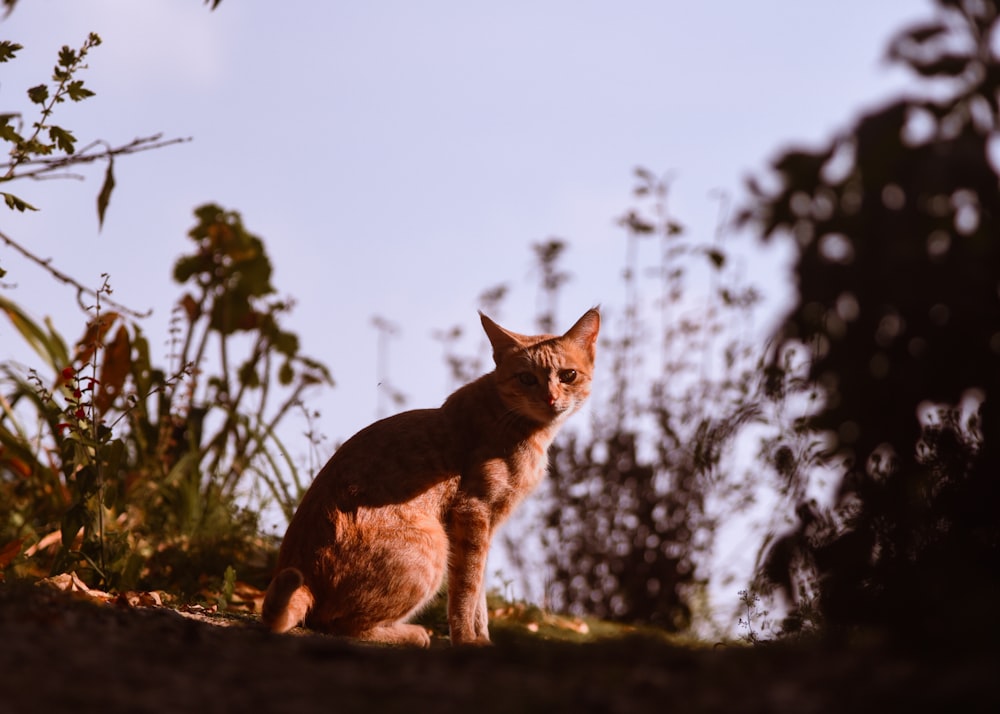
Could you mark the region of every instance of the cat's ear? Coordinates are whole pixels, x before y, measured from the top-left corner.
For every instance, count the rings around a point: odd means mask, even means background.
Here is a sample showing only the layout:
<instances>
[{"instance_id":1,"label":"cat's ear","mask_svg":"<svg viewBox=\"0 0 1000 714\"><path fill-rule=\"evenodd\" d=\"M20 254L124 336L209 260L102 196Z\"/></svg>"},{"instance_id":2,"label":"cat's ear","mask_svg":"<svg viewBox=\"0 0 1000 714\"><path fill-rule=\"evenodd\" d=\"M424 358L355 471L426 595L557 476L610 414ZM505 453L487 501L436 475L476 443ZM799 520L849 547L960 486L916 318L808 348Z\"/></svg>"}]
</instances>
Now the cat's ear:
<instances>
[{"instance_id":1,"label":"cat's ear","mask_svg":"<svg viewBox=\"0 0 1000 714\"><path fill-rule=\"evenodd\" d=\"M585 313L565 334L563 338L575 343L584 349L592 361L595 357L596 343L600 326L600 315L597 308L593 308Z\"/></svg>"},{"instance_id":2,"label":"cat's ear","mask_svg":"<svg viewBox=\"0 0 1000 714\"><path fill-rule=\"evenodd\" d=\"M525 336L508 331L497 324L480 311L481 322L493 349L494 362L498 365L503 355L511 351L523 348L526 344Z\"/></svg>"}]
</instances>

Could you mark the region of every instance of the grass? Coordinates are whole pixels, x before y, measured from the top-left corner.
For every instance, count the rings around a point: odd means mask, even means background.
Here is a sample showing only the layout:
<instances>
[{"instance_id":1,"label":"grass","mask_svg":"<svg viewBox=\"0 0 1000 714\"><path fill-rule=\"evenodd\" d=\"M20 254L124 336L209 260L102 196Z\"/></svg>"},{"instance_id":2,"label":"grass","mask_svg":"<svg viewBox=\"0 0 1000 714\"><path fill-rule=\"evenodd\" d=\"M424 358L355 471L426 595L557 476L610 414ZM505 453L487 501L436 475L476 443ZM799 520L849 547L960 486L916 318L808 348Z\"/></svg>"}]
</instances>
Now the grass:
<instances>
[{"instance_id":1,"label":"grass","mask_svg":"<svg viewBox=\"0 0 1000 714\"><path fill-rule=\"evenodd\" d=\"M663 643L684 646L704 646L690 638L673 635L657 628L627 625L588 617L577 617L549 612L538 606L521 601L512 601L495 592L488 596L487 603L490 615L490 635L493 642L499 645L525 644L535 642L558 642L574 644L591 644L613 640L643 638ZM416 622L433 631L435 645L447 643L448 624L446 596L442 593L416 618Z\"/></svg>"}]
</instances>

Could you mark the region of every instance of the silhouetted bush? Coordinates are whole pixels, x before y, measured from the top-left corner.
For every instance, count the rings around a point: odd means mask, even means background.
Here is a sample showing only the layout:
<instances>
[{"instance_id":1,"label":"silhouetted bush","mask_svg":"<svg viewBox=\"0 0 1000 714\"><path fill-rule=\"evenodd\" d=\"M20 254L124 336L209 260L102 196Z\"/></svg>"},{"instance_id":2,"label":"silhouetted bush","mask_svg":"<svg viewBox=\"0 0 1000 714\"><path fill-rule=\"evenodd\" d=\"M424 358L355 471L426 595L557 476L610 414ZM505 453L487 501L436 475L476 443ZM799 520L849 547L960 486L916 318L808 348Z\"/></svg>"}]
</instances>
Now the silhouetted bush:
<instances>
[{"instance_id":1,"label":"silhouetted bush","mask_svg":"<svg viewBox=\"0 0 1000 714\"><path fill-rule=\"evenodd\" d=\"M804 343L811 351L810 377L820 386L825 399L810 425L828 438L827 460L844 474L832 509L802 501L798 508L799 527L775 540L764 555L761 575L796 598L796 582L814 577L820 611L831 631L867 624L916 638L956 636L996 628L995 604L1000 590L1000 278L1000 182L995 168L1000 68L991 39L997 30L999 3L940 0L936 19L904 31L891 45L890 56L933 84L933 91L904 98L867 114L820 151L787 151L774 164L781 187L774 191L758 190L758 202L746 218L758 221L764 235L791 234L798 243L799 300L787 319L781 344Z\"/></svg>"}]
</instances>

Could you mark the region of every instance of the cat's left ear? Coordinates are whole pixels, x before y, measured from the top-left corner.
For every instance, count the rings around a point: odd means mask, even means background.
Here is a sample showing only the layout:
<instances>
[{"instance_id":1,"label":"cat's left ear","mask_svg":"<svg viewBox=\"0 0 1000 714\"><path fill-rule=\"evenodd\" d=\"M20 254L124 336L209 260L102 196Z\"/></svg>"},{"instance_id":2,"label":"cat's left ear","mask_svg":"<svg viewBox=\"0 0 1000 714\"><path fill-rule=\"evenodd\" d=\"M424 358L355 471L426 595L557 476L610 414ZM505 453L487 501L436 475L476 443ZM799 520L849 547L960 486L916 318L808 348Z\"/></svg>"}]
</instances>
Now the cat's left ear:
<instances>
[{"instance_id":1,"label":"cat's left ear","mask_svg":"<svg viewBox=\"0 0 1000 714\"><path fill-rule=\"evenodd\" d=\"M594 308L585 313L565 334L562 338L572 341L584 349L592 361L595 356L596 346L600 325L600 315L598 309Z\"/></svg>"},{"instance_id":2,"label":"cat's left ear","mask_svg":"<svg viewBox=\"0 0 1000 714\"><path fill-rule=\"evenodd\" d=\"M494 362L498 365L503 355L511 351L523 348L526 344L524 336L508 331L497 324L480 311L481 322L493 348L493 352Z\"/></svg>"}]
</instances>

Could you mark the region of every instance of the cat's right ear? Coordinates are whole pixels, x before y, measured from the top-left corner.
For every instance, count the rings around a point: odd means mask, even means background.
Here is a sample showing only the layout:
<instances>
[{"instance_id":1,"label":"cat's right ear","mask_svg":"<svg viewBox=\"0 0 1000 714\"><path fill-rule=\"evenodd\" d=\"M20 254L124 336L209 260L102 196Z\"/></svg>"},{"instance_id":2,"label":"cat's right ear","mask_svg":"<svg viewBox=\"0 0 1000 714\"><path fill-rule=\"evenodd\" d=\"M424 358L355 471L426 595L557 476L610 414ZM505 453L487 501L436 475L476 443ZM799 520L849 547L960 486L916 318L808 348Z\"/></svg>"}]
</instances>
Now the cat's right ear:
<instances>
[{"instance_id":1,"label":"cat's right ear","mask_svg":"<svg viewBox=\"0 0 1000 714\"><path fill-rule=\"evenodd\" d=\"M596 307L588 311L565 333L564 338L576 343L586 351L592 362L595 356L595 348L600 327L600 313Z\"/></svg>"},{"instance_id":2,"label":"cat's right ear","mask_svg":"<svg viewBox=\"0 0 1000 714\"><path fill-rule=\"evenodd\" d=\"M501 359L506 353L523 347L522 336L508 331L501 327L480 311L482 325L491 344L493 349L493 356L495 364L499 365Z\"/></svg>"}]
</instances>

